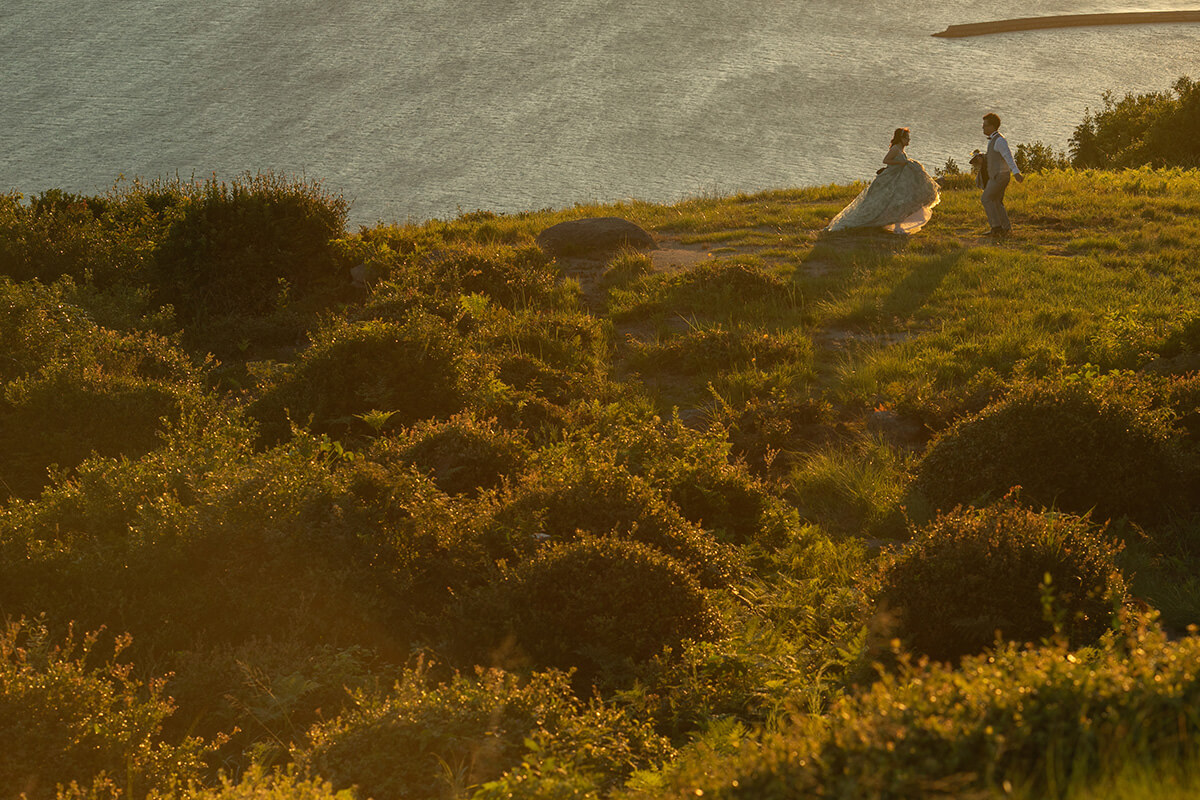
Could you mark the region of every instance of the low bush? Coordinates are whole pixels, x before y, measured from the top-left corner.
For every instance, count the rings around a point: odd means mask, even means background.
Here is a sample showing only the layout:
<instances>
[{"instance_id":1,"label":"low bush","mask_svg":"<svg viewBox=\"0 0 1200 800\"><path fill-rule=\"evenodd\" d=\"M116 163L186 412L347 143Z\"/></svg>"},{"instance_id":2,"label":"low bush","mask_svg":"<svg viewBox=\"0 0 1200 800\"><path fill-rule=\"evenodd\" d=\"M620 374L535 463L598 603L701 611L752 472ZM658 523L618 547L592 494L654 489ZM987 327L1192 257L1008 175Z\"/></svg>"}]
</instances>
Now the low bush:
<instances>
[{"instance_id":1,"label":"low bush","mask_svg":"<svg viewBox=\"0 0 1200 800\"><path fill-rule=\"evenodd\" d=\"M704 262L690 270L669 275L649 274L620 288L614 287L610 290L609 305L615 319L664 312L675 314L719 314L725 318L728 308L743 308L754 305L772 307L793 302L796 285L755 264L723 259Z\"/></svg>"},{"instance_id":2,"label":"low bush","mask_svg":"<svg viewBox=\"0 0 1200 800\"><path fill-rule=\"evenodd\" d=\"M0 606L8 613L48 613L54 620L74 619L89 627L104 625L134 634L138 654L207 649L267 638L340 647L367 646L384 653L403 652L457 591L481 583L485 560L472 533L475 519L407 464L385 465L356 456L329 439L299 435L284 446L259 454L248 453L248 442L231 430L221 437L191 429L179 434L195 444L170 443L137 461L89 459L74 478L50 489L36 502L14 504L0 513Z\"/></svg>"},{"instance_id":3,"label":"low bush","mask_svg":"<svg viewBox=\"0 0 1200 800\"><path fill-rule=\"evenodd\" d=\"M249 412L261 421L266 441L278 440L288 435L288 419L319 432L343 434L368 432L369 428L358 416L375 412L392 413L392 423L404 425L425 419L449 417L463 408L469 385L465 375L467 367L460 337L442 319L422 313L401 324L377 321L358 323L337 322L319 331L311 347L301 353L291 370L249 407Z\"/></svg>"},{"instance_id":4,"label":"low bush","mask_svg":"<svg viewBox=\"0 0 1200 800\"><path fill-rule=\"evenodd\" d=\"M147 332L122 332L104 328L92 320L93 313L79 304L86 296L98 297L99 293L65 278L47 286L33 281L17 285L0 277L0 340L5 342L4 358L0 358L0 385L31 375L55 362L74 364L85 370L96 367L110 374L186 383L197 376L198 370L189 357L167 338ZM105 295L111 301L114 292Z\"/></svg>"},{"instance_id":5,"label":"low bush","mask_svg":"<svg viewBox=\"0 0 1200 800\"><path fill-rule=\"evenodd\" d=\"M160 444L159 437L167 425L196 404L177 388L150 381L104 375L97 370L81 375L65 370L13 382L6 390L0 410L0 483L11 496L29 498L37 495L51 480L49 469L53 464L65 471L77 467L88 455L139 457Z\"/></svg>"},{"instance_id":6,"label":"low bush","mask_svg":"<svg viewBox=\"0 0 1200 800\"><path fill-rule=\"evenodd\" d=\"M251 314L265 313L279 305L281 296L302 297L324 286L345 281L335 260L331 242L343 234L349 204L345 199L322 188L319 184L292 180L272 174L245 175L228 183L213 178L201 184L173 186L178 196L170 213L170 222L155 252L155 270L162 300L174 304L181 317L191 321L233 310Z\"/></svg>"},{"instance_id":7,"label":"low bush","mask_svg":"<svg viewBox=\"0 0 1200 800\"><path fill-rule=\"evenodd\" d=\"M1009 395L977 415L958 422L935 439L919 465L913 488L919 499L934 509L946 510L961 504L980 504L1006 495L1013 486L1021 486L1021 500L1076 513L1091 512L1101 519L1126 516L1145 523L1160 520L1172 513L1184 513L1192 503L1180 454L1178 433L1137 394L1109 390L1101 383L1053 380L1017 386Z\"/></svg>"},{"instance_id":8,"label":"low bush","mask_svg":"<svg viewBox=\"0 0 1200 800\"><path fill-rule=\"evenodd\" d=\"M224 773L215 786L194 786L189 788L188 797L192 800L356 800L352 790L335 791L331 783L322 779L305 776L303 772L292 767L270 770L256 764L241 774L236 781Z\"/></svg>"},{"instance_id":9,"label":"low bush","mask_svg":"<svg viewBox=\"0 0 1200 800\"><path fill-rule=\"evenodd\" d=\"M609 336L604 326L589 314L578 312L519 311L515 313L489 307L472 316L473 329L468 340L501 386L482 402L491 412L512 423L519 424L521 418L517 407L530 401L565 408L576 402L613 394L607 379L609 360Z\"/></svg>"},{"instance_id":10,"label":"low bush","mask_svg":"<svg viewBox=\"0 0 1200 800\"><path fill-rule=\"evenodd\" d=\"M976 653L993 644L998 636L1019 642L1035 642L1059 634L1076 646L1091 643L1112 627L1115 614L1125 596L1125 583L1113 560L1119 548L1086 520L1067 515L1034 512L1004 501L982 510L958 510L941 516L919 532L907 546L884 554L866 588L887 624L915 652L948 661Z\"/></svg>"},{"instance_id":11,"label":"low bush","mask_svg":"<svg viewBox=\"0 0 1200 800\"><path fill-rule=\"evenodd\" d=\"M74 316L79 310L60 305L55 318L39 313L46 307L34 305L8 319L31 323L23 347L18 336L9 380L0 397L0 476L7 495L34 497L49 481L48 468L54 464L68 472L93 452L106 456L137 457L157 446L165 426L187 413L212 406L214 401L198 387L204 369L193 366L185 355L166 340L151 334L117 334Z\"/></svg>"},{"instance_id":12,"label":"low bush","mask_svg":"<svg viewBox=\"0 0 1200 800\"><path fill-rule=\"evenodd\" d=\"M496 779L538 757L555 759L587 777L590 791L607 792L620 786L634 769L650 767L673 754L668 744L645 726L598 702L580 704L572 694L565 675L539 672L526 680L498 670L480 671L473 677L457 675L440 685L430 680L426 667L410 670L389 694L359 694L357 708L337 719L317 726L310 732L311 746L293 751L296 760L340 789L356 786L360 796L384 800L430 800L463 796L471 788Z\"/></svg>"},{"instance_id":13,"label":"low bush","mask_svg":"<svg viewBox=\"0 0 1200 800\"><path fill-rule=\"evenodd\" d=\"M411 310L419 308L450 318L458 312L461 297L475 296L505 309L566 307L572 294L560 285L556 266L542 251L531 244L478 243L471 241L413 243L397 236L394 228L375 228L338 241L336 245L340 261L363 274L372 286L365 312L366 316L402 321Z\"/></svg>"},{"instance_id":14,"label":"low bush","mask_svg":"<svg viewBox=\"0 0 1200 800\"><path fill-rule=\"evenodd\" d=\"M172 745L160 736L163 721L175 710L171 700L163 694L163 679L143 681L133 676L133 665L119 661L129 639L118 637L113 655L106 658L98 651L99 631L80 637L69 633L62 644L51 644L46 627L40 623L8 621L0 633L0 789L5 795L36 800L56 797L56 785L77 784L84 787L116 780L127 798L144 798L153 790L200 779L209 747L191 737Z\"/></svg>"},{"instance_id":15,"label":"low bush","mask_svg":"<svg viewBox=\"0 0 1200 800\"><path fill-rule=\"evenodd\" d=\"M0 195L0 273L19 281L35 279L47 284L67 275L78 281L93 280L105 287L121 282L132 284L146 281L154 245L161 237L167 223L147 201L149 194L146 186L136 183L127 187L116 187L105 196L81 196L52 189L30 198L26 204L18 194Z\"/></svg>"},{"instance_id":16,"label":"low bush","mask_svg":"<svg viewBox=\"0 0 1200 800\"><path fill-rule=\"evenodd\" d=\"M466 243L431 255L422 260L420 267L441 290L456 295L482 294L504 308L539 307L549 305L557 290L557 271L549 257L532 243L520 246Z\"/></svg>"},{"instance_id":17,"label":"low bush","mask_svg":"<svg viewBox=\"0 0 1200 800\"><path fill-rule=\"evenodd\" d=\"M305 643L286 638L288 632L280 630L279 635L252 639L236 645L173 652L167 658L172 674L164 686L179 710L163 727L167 737L181 737L188 733L221 742L216 756L226 769L243 769L252 763L277 764L289 761L289 748L304 743L307 730L317 722L334 718L354 706L353 692L388 686L401 670L364 646L337 647Z\"/></svg>"},{"instance_id":18,"label":"low bush","mask_svg":"<svg viewBox=\"0 0 1200 800\"><path fill-rule=\"evenodd\" d=\"M722 542L771 550L780 547L793 535L798 525L794 511L773 494L768 484L756 478L732 453L729 444L718 436L686 426L677 415L664 420L634 400L610 405L592 404L584 410L563 449L564 457L584 462L613 463L641 479L676 506L685 519L701 527Z\"/></svg>"},{"instance_id":19,"label":"low bush","mask_svg":"<svg viewBox=\"0 0 1200 800\"><path fill-rule=\"evenodd\" d=\"M741 457L753 471L765 475L785 471L798 452L808 450L829 437L834 419L833 409L828 402L815 397L770 396L751 398L736 408L719 399L714 414L715 421L725 428L734 454Z\"/></svg>"},{"instance_id":20,"label":"low bush","mask_svg":"<svg viewBox=\"0 0 1200 800\"><path fill-rule=\"evenodd\" d=\"M711 535L682 517L677 508L645 482L613 463L604 460L579 462L569 459L545 464L502 497L484 531L485 541L494 558L520 558L530 556L545 542L562 544L583 535L628 539L651 545L689 565L706 586L726 585L736 572L733 550L718 543Z\"/></svg>"},{"instance_id":21,"label":"low bush","mask_svg":"<svg viewBox=\"0 0 1200 800\"><path fill-rule=\"evenodd\" d=\"M476 494L482 490L497 488L507 481L517 480L530 456L530 444L522 433L501 428L494 419L481 419L469 413L461 413L445 421L430 421L420 422L392 437L378 439L374 446L377 450L412 464L432 477L439 487L449 494ZM378 460L381 456L370 456Z\"/></svg>"},{"instance_id":22,"label":"low bush","mask_svg":"<svg viewBox=\"0 0 1200 800\"><path fill-rule=\"evenodd\" d=\"M1200 697L1195 665L1200 655L1200 638L1171 641L1154 628L1129 625L1126 634L1077 651L1060 644L1029 650L1011 645L952 667L937 663L905 667L897 674L884 676L868 690L848 696L832 708L824 725L803 719L760 742L752 740L729 757L707 752L679 760L682 768L669 777L669 788L649 793L655 797L751 798L765 800L817 797L845 800L864 798L949 798L1007 796L1063 797L1067 788L1113 774L1130 765L1191 763L1200 734L1200 722L1193 710Z\"/></svg>"},{"instance_id":23,"label":"low bush","mask_svg":"<svg viewBox=\"0 0 1200 800\"><path fill-rule=\"evenodd\" d=\"M576 679L582 686L601 678L609 682L629 675L632 667L688 639L702 641L718 638L723 630L720 618L688 566L643 543L610 538L585 537L565 544L546 547L467 601L459 616L470 623L458 634L471 633L467 647L479 656L504 651L517 660L528 658L534 666L577 670Z\"/></svg>"}]
</instances>

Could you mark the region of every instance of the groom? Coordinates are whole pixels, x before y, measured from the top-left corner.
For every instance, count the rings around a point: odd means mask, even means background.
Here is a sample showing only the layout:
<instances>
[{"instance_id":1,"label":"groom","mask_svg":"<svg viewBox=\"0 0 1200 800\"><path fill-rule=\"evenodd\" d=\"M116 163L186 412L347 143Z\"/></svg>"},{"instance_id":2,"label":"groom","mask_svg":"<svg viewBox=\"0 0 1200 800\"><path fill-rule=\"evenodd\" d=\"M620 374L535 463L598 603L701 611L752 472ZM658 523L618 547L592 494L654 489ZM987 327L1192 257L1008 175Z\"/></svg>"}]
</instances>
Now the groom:
<instances>
[{"instance_id":1,"label":"groom","mask_svg":"<svg viewBox=\"0 0 1200 800\"><path fill-rule=\"evenodd\" d=\"M1014 160L1006 139L999 133L1000 119L997 114L989 112L983 116L983 134L988 137L986 161L988 180L983 189L981 201L986 213L990 227L990 235L997 236L1008 235L1011 231L1011 225L1003 202L1005 193L1011 178L1015 176L1017 182L1022 182L1024 178Z\"/></svg>"}]
</instances>

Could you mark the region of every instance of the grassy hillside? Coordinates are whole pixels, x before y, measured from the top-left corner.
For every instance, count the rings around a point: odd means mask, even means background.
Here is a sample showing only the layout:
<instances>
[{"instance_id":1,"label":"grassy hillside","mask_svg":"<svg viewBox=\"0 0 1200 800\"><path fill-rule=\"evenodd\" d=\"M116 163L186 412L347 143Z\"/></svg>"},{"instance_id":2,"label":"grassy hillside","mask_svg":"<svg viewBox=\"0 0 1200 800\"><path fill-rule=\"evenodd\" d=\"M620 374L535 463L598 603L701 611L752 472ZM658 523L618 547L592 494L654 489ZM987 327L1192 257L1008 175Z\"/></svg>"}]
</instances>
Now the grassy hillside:
<instances>
[{"instance_id":1,"label":"grassy hillside","mask_svg":"<svg viewBox=\"0 0 1200 800\"><path fill-rule=\"evenodd\" d=\"M345 230L345 202L318 186L263 175L230 183L119 185L104 196L0 196L0 615L0 791L15 797L120 796L439 798L908 797L1184 797L1194 793L1200 710L1196 631L1200 602L1200 173L1148 170L1038 173L1008 192L1014 235L990 240L976 190L957 177L918 236L818 231L862 186L798 189L652 205L634 203ZM536 234L561 220L619 215L653 232L661 250L555 261L535 246Z\"/></svg>"}]
</instances>

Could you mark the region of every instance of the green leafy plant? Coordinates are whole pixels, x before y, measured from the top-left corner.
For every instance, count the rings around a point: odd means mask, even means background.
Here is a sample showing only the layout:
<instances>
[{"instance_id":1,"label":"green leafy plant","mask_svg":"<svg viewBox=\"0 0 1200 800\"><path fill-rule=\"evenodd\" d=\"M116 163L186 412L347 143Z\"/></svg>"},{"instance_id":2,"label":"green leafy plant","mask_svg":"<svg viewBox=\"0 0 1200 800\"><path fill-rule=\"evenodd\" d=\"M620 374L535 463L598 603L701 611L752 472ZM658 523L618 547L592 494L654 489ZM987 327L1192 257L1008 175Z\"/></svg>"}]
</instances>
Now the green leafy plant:
<instances>
[{"instance_id":1,"label":"green leafy plant","mask_svg":"<svg viewBox=\"0 0 1200 800\"><path fill-rule=\"evenodd\" d=\"M265 436L278 439L285 435L288 417L304 425L310 419L314 431L349 433L356 415L367 414L373 409L388 408L398 424L451 415L462 407L466 395L464 355L461 342L444 320L430 315L418 315L401 324L377 321L354 324L339 321L318 333L312 346L301 354L293 370L252 405L249 411L263 422Z\"/></svg>"},{"instance_id":2,"label":"green leafy plant","mask_svg":"<svg viewBox=\"0 0 1200 800\"><path fill-rule=\"evenodd\" d=\"M636 768L654 763L672 753L668 744L645 725L595 701L584 705L575 699L563 673L535 673L527 679L498 670L479 670L474 676L456 674L444 683L434 682L428 666L417 665L388 693L358 693L358 707L335 720L313 728L310 746L293 751L297 760L338 787L357 786L361 794L382 800L436 800L497 779L528 762L533 754L575 765L596 789L612 790Z\"/></svg>"},{"instance_id":3,"label":"green leafy plant","mask_svg":"<svg viewBox=\"0 0 1200 800\"><path fill-rule=\"evenodd\" d=\"M44 622L8 621L0 633L0 788L36 800L56 797L55 786L74 782L86 786L115 780L128 798L144 798L155 788L200 778L208 746L194 738L168 744L160 735L163 723L175 707L163 693L163 678L144 681L135 677L132 663L121 663L121 653L129 646L129 637L117 637L113 654L105 659L99 652L100 631L78 636L71 630L61 645L52 643Z\"/></svg>"},{"instance_id":4,"label":"green leafy plant","mask_svg":"<svg viewBox=\"0 0 1200 800\"><path fill-rule=\"evenodd\" d=\"M380 443L377 449L413 464L422 471L431 474L440 488L450 494L472 494L499 487L503 482L517 480L530 456L530 446L526 437L519 432L507 430L499 426L495 419L481 419L469 413L462 413L443 421L428 421L418 423L389 440Z\"/></svg>"},{"instance_id":5,"label":"green leafy plant","mask_svg":"<svg viewBox=\"0 0 1200 800\"><path fill-rule=\"evenodd\" d=\"M884 554L866 587L884 624L916 652L944 661L974 654L993 644L998 637L1019 642L1037 642L1059 634L1075 645L1088 644L1110 629L1125 595L1125 583L1113 560L1119 549L1087 521L1070 515L1034 512L1007 501L980 510L960 509L943 515L917 533L909 546Z\"/></svg>"},{"instance_id":6,"label":"green leafy plant","mask_svg":"<svg viewBox=\"0 0 1200 800\"><path fill-rule=\"evenodd\" d=\"M648 544L690 566L706 586L726 585L737 571L735 552L680 515L678 509L648 484L617 465L600 460L583 463L567 460L547 463L542 471L533 473L504 496L484 531L486 545L496 558L515 559L533 554L543 542L564 543L585 535L627 539Z\"/></svg>"},{"instance_id":7,"label":"green leafy plant","mask_svg":"<svg viewBox=\"0 0 1200 800\"><path fill-rule=\"evenodd\" d=\"M668 648L677 648L684 639L709 640L720 637L723 629L720 617L688 566L645 544L617 539L586 537L561 545L547 547L475 595L459 612L471 639L469 649L486 652L504 645L529 658L535 666L577 669L577 679L585 685L601 676L614 677Z\"/></svg>"},{"instance_id":8,"label":"green leafy plant","mask_svg":"<svg viewBox=\"0 0 1200 800\"><path fill-rule=\"evenodd\" d=\"M1013 486L1021 486L1021 501L1078 513L1092 512L1101 519L1126 516L1143 521L1161 520L1170 513L1185 513L1191 504L1176 431L1139 395L1102 382L1062 379L1022 384L979 414L960 421L933 441L918 467L913 488L919 499L935 509L949 509L959 504L982 503L1004 496Z\"/></svg>"}]
</instances>

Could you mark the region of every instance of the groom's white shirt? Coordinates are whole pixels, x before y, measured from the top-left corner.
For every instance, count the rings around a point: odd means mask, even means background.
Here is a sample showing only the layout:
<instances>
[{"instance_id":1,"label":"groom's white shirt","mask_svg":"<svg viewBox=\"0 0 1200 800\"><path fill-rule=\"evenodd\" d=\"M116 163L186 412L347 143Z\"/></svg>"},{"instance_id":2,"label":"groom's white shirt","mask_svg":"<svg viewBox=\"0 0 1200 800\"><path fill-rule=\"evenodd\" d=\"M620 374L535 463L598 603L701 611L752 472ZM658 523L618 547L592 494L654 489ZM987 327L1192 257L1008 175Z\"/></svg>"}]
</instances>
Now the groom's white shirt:
<instances>
[{"instance_id":1,"label":"groom's white shirt","mask_svg":"<svg viewBox=\"0 0 1200 800\"><path fill-rule=\"evenodd\" d=\"M997 130L989 137L992 142L992 147L993 151L1001 155L1007 164L1010 171L1014 176L1020 174L1020 171L1016 164L1006 140Z\"/></svg>"}]
</instances>

